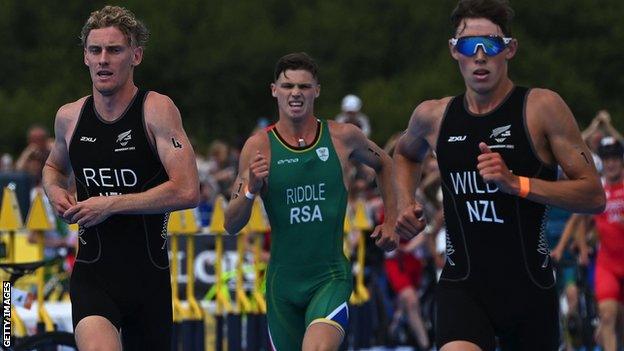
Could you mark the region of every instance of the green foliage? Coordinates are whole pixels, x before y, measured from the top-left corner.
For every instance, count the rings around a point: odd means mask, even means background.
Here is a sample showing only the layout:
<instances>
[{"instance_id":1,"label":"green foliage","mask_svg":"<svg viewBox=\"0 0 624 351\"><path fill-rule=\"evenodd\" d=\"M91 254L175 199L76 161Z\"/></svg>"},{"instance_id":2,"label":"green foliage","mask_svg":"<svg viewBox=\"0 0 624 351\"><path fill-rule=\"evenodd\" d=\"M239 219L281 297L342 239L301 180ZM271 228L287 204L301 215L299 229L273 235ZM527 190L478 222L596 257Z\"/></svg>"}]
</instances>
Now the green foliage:
<instances>
[{"instance_id":1,"label":"green foliage","mask_svg":"<svg viewBox=\"0 0 624 351\"><path fill-rule=\"evenodd\" d=\"M433 1L391 0L294 1L290 0L242 1L208 0L164 1L133 0L121 3L145 21L152 33L144 59L135 76L136 84L171 96L181 110L186 129L198 146L203 147L216 138L237 142L253 129L259 116L275 120L276 108L269 91L275 61L285 53L304 50L317 59L321 68L322 94L317 103L317 116L331 119L338 113L341 98L348 93L360 94L364 102L363 111L371 117L374 139L381 144L391 135L404 129L412 110L420 101L461 93L464 87L456 65L448 53L447 40L450 34L449 14L457 2L448 0ZM520 51L510 64L510 74L516 83L553 89L565 98L582 126L587 124L598 109L606 108L611 111L616 127L623 128L624 101L619 95L624 89L624 69L618 44L624 42L624 1L554 0L549 2L525 0L512 2L517 14L512 30L520 42ZM0 77L0 152L16 153L23 147L26 130L33 122L52 128L55 111L63 104L90 93L90 81L82 60L82 50L78 38L81 27L90 12L105 5L104 1L66 1L0 0L0 37L3 43Z\"/></svg>"}]
</instances>

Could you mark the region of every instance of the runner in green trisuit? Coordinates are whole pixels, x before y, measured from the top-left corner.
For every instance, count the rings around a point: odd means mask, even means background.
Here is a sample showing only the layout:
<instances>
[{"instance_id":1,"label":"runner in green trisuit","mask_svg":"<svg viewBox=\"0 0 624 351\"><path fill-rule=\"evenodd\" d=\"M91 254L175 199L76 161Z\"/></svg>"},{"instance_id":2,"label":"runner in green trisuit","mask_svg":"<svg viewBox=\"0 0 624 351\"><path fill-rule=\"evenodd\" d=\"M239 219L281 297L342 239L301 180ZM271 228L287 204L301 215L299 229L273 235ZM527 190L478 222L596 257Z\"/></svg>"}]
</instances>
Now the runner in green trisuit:
<instances>
[{"instance_id":1,"label":"runner in green trisuit","mask_svg":"<svg viewBox=\"0 0 624 351\"><path fill-rule=\"evenodd\" d=\"M352 291L352 278L350 266L343 252L343 227L347 201L347 179L345 170L351 160L374 168L386 208L385 223L377 227L373 233L377 245L386 250L395 249L399 236L395 233L396 203L392 183L392 162L387 154L367 138L355 125L317 119L314 115L314 102L320 92L316 63L306 53L294 53L282 57L277 63L271 93L278 101L279 121L250 137L245 144L240 156L239 173L231 201L226 212L226 228L229 233L237 233L248 221L255 195L261 195L271 223L271 257L267 274L267 294L269 335L274 350L338 350L344 336L348 321L347 302Z\"/></svg>"}]
</instances>

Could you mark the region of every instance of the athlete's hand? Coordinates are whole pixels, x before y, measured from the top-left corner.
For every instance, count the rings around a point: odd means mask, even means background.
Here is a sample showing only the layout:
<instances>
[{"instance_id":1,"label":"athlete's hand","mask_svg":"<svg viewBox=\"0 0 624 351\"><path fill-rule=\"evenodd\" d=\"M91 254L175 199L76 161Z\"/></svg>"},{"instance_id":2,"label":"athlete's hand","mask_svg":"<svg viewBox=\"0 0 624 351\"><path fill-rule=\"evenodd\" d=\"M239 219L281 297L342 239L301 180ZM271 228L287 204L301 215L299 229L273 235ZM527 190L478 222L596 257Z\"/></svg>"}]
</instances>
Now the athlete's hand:
<instances>
[{"instance_id":1,"label":"athlete's hand","mask_svg":"<svg viewBox=\"0 0 624 351\"><path fill-rule=\"evenodd\" d=\"M256 194L260 192L265 180L268 176L269 171L269 167L268 162L265 156L260 153L258 150L257 153L250 163L249 170L249 178L248 189L250 193Z\"/></svg>"},{"instance_id":2,"label":"athlete's hand","mask_svg":"<svg viewBox=\"0 0 624 351\"><path fill-rule=\"evenodd\" d=\"M63 216L70 219L71 223L76 223L80 226L86 228L94 226L104 221L112 214L110 210L111 202L112 197L106 196L95 196L87 199L87 200L79 202L66 211Z\"/></svg>"},{"instance_id":3,"label":"athlete's hand","mask_svg":"<svg viewBox=\"0 0 624 351\"><path fill-rule=\"evenodd\" d=\"M413 204L403 209L399 214L398 218L396 222L395 231L403 238L407 240L411 239L420 233L426 226L426 222L422 206L419 204Z\"/></svg>"},{"instance_id":4,"label":"athlete's hand","mask_svg":"<svg viewBox=\"0 0 624 351\"><path fill-rule=\"evenodd\" d=\"M496 152L492 152L486 143L482 142L479 145L481 153L478 157L478 161L477 168L484 181L487 183L494 183L503 192L516 195L519 193L519 178L512 173L508 168L505 162L500 154Z\"/></svg>"},{"instance_id":5,"label":"athlete's hand","mask_svg":"<svg viewBox=\"0 0 624 351\"><path fill-rule=\"evenodd\" d=\"M65 212L74 205L76 204L76 200L68 191L57 186L49 188L47 194L48 198L51 203L56 214L63 219L66 223L71 223L71 219L64 216Z\"/></svg>"},{"instance_id":6,"label":"athlete's hand","mask_svg":"<svg viewBox=\"0 0 624 351\"><path fill-rule=\"evenodd\" d=\"M394 225L386 222L382 224L377 226L376 227L370 237L374 239L377 246L387 252L395 250L399 244L399 238L398 234L394 231Z\"/></svg>"}]
</instances>

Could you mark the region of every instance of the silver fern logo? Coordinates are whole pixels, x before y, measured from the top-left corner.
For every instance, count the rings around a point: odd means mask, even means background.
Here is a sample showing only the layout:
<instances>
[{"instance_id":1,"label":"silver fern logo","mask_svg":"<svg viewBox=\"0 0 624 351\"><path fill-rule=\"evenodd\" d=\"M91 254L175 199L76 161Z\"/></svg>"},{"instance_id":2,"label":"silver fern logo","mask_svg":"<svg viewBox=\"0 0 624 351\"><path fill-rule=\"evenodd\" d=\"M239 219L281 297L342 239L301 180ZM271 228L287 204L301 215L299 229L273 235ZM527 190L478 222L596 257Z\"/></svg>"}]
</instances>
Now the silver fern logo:
<instances>
[{"instance_id":1,"label":"silver fern logo","mask_svg":"<svg viewBox=\"0 0 624 351\"><path fill-rule=\"evenodd\" d=\"M498 143L503 143L506 139L506 138L511 136L511 125L507 125L505 126L499 127L492 130L492 135L491 133L490 138L494 138Z\"/></svg>"},{"instance_id":2,"label":"silver fern logo","mask_svg":"<svg viewBox=\"0 0 624 351\"><path fill-rule=\"evenodd\" d=\"M120 144L122 146L126 146L131 139L132 139L131 134L132 130L128 130L128 131L122 133L118 135L117 140L116 142Z\"/></svg>"}]
</instances>

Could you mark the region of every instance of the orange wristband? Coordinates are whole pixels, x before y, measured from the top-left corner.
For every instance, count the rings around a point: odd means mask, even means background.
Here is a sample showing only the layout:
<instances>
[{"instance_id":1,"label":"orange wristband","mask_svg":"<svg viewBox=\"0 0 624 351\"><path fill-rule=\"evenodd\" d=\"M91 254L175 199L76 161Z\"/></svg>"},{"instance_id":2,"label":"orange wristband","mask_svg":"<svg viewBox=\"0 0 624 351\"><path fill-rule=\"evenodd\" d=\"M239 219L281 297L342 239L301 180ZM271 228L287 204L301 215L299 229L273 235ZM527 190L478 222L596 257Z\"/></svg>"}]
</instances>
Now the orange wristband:
<instances>
[{"instance_id":1,"label":"orange wristband","mask_svg":"<svg viewBox=\"0 0 624 351\"><path fill-rule=\"evenodd\" d=\"M530 182L529 178L521 176L519 177L520 187L520 188L518 196L523 197L521 198L526 198L530 192Z\"/></svg>"}]
</instances>

